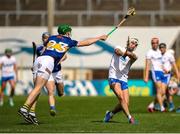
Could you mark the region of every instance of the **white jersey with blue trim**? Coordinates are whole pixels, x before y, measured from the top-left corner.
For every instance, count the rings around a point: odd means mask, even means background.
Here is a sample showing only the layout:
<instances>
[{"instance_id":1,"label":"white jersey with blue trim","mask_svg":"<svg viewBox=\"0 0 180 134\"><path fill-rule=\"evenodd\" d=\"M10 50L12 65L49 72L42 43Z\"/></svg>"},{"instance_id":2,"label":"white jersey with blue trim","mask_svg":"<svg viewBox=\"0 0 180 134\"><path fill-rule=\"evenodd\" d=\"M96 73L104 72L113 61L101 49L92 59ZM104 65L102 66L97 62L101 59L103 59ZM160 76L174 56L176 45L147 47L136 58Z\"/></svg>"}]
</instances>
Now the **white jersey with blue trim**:
<instances>
[{"instance_id":1,"label":"white jersey with blue trim","mask_svg":"<svg viewBox=\"0 0 180 134\"><path fill-rule=\"evenodd\" d=\"M162 66L162 55L160 51L161 50L155 50L151 49L147 52L146 56L146 60L147 59L151 61L151 71L163 71Z\"/></svg>"},{"instance_id":2,"label":"white jersey with blue trim","mask_svg":"<svg viewBox=\"0 0 180 134\"><path fill-rule=\"evenodd\" d=\"M175 58L174 57L170 52L166 51L162 56L162 63L163 69L164 69L169 72L172 70L172 63L175 62Z\"/></svg>"},{"instance_id":3,"label":"white jersey with blue trim","mask_svg":"<svg viewBox=\"0 0 180 134\"><path fill-rule=\"evenodd\" d=\"M16 60L14 56L12 56L9 58L6 56L4 56L0 58L0 64L2 64L2 73L1 71L2 77L6 77L13 76L15 75L14 66L16 64Z\"/></svg>"},{"instance_id":4,"label":"white jersey with blue trim","mask_svg":"<svg viewBox=\"0 0 180 134\"><path fill-rule=\"evenodd\" d=\"M113 78L121 80L127 82L128 77L128 73L132 64L131 65L130 58L128 56L124 57L123 56L119 56L116 54L115 53L112 57L109 69L109 78ZM127 51L126 50L126 49L119 46L115 48L115 49L117 48L121 50L123 52Z\"/></svg>"}]
</instances>

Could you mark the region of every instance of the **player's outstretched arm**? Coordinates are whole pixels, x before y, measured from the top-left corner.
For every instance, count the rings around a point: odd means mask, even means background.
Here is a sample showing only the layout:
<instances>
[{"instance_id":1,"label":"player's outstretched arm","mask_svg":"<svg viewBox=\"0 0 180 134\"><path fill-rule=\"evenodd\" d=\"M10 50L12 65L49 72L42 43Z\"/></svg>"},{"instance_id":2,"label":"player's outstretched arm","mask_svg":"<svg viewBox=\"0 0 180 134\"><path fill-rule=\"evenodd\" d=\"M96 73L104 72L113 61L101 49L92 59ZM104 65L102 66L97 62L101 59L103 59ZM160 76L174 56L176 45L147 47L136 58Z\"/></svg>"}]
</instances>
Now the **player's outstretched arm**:
<instances>
[{"instance_id":1,"label":"player's outstretched arm","mask_svg":"<svg viewBox=\"0 0 180 134\"><path fill-rule=\"evenodd\" d=\"M90 45L100 40L106 40L108 36L106 35L102 35L102 36L91 38L81 41L78 42L77 47L89 46Z\"/></svg>"}]
</instances>

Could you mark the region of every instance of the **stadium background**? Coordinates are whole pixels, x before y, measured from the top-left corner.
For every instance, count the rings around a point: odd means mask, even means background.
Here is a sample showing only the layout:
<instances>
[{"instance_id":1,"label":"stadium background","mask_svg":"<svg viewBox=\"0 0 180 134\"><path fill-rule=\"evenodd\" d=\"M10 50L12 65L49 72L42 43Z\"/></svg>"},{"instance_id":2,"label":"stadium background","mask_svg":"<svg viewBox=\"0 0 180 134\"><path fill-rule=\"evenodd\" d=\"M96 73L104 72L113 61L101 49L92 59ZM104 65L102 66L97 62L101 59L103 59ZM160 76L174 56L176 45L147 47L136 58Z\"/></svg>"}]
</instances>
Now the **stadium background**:
<instances>
[{"instance_id":1,"label":"stadium background","mask_svg":"<svg viewBox=\"0 0 180 134\"><path fill-rule=\"evenodd\" d=\"M150 47L150 39L153 37L159 37L161 42L167 43L168 47L175 50L178 66L180 66L180 27L178 26L180 23L180 13L179 9L180 5L178 0L97 0L52 0L48 1L44 0L0 0L0 47L1 45L0 55L3 55L5 48L9 47L13 49L18 64L20 81L17 85L16 94L28 94L32 88L32 77L30 69L32 65L32 40L39 44L41 43L41 34L44 32L49 30L53 34L57 34L57 28L58 24L67 23L73 27L72 38L79 40L93 36L108 33L114 25L118 24L129 7L134 6L137 11L137 15L128 19L125 24L110 36L106 42L98 42L94 45L86 48L76 48L68 52L68 59L62 64L65 81L65 95L112 95L112 92L109 90L107 81L109 64L113 51L113 47L117 45L125 46L128 36L132 37L136 37L140 40L140 44L136 50L139 58L137 62L133 65L129 75L130 94L135 95L146 96L153 95L153 86L151 80L147 85L142 82L145 57L145 54ZM54 2L53 8L55 11L51 12L48 9L48 2ZM52 29L47 25L51 23L48 19L53 19L54 26ZM53 12L54 16L49 16Z\"/></svg>"}]
</instances>

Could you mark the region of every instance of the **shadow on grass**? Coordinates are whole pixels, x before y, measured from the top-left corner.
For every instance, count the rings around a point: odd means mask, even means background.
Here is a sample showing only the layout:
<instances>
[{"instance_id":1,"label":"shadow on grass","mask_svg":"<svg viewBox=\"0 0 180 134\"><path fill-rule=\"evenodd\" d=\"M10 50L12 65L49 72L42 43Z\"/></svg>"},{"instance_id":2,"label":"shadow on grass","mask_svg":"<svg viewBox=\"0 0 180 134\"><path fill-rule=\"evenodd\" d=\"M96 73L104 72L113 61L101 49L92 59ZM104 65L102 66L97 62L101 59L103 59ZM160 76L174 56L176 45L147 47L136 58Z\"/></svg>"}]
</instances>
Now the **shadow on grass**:
<instances>
[{"instance_id":1,"label":"shadow on grass","mask_svg":"<svg viewBox=\"0 0 180 134\"><path fill-rule=\"evenodd\" d=\"M17 125L34 125L29 123L23 122L19 123L21 122L17 123Z\"/></svg>"},{"instance_id":2,"label":"shadow on grass","mask_svg":"<svg viewBox=\"0 0 180 134\"><path fill-rule=\"evenodd\" d=\"M44 124L45 124L47 123L39 122L39 125L34 124L25 122L23 122L19 123L21 122L17 123L17 125L24 125L37 126Z\"/></svg>"},{"instance_id":3,"label":"shadow on grass","mask_svg":"<svg viewBox=\"0 0 180 134\"><path fill-rule=\"evenodd\" d=\"M93 123L102 123L106 124L111 123L119 123L124 124L126 122L113 121L105 122L101 120L97 121L90 121Z\"/></svg>"}]
</instances>

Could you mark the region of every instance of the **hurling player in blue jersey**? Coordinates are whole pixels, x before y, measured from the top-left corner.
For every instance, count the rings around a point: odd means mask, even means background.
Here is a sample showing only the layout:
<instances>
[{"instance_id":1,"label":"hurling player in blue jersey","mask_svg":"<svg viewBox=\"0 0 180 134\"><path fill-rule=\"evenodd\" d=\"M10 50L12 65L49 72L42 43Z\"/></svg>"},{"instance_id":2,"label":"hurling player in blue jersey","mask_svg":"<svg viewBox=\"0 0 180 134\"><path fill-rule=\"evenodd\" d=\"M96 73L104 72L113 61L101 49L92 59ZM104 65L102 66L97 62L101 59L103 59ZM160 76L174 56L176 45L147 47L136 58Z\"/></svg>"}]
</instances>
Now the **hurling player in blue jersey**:
<instances>
[{"instance_id":1,"label":"hurling player in blue jersey","mask_svg":"<svg viewBox=\"0 0 180 134\"><path fill-rule=\"evenodd\" d=\"M62 75L61 70L61 66L60 62L64 61L67 57L65 54L64 56L54 68L52 73L49 78L47 84L46 82L45 86L48 92L49 100L48 100L50 108L50 115L55 116L56 114L55 106L55 102L54 91L56 85L57 92L59 96L62 96L64 92L63 76ZM50 36L51 35L47 32L45 32L42 34L42 38L43 44L40 45L36 47L36 53L37 57L41 56L43 53L46 47L44 44L48 39ZM36 118L35 110L36 106L37 99L33 104L29 111L28 119L27 117L26 120L30 123L34 123L34 124L38 122ZM37 70L38 69L34 67L32 70L33 70L33 81L35 81Z\"/></svg>"},{"instance_id":2,"label":"hurling player in blue jersey","mask_svg":"<svg viewBox=\"0 0 180 134\"><path fill-rule=\"evenodd\" d=\"M28 117L28 113L33 104L34 100L35 102L43 86L45 85L49 78L53 70L54 66L56 66L55 63L59 63L58 62L65 54L70 48L75 47L82 47L91 45L96 42L100 40L106 40L108 36L107 35L103 35L98 37L91 38L81 41L72 40L70 37L71 36L71 32L72 30L70 26L66 24L61 24L63 25L59 25L58 30L59 35L50 36L46 44L46 48L41 57L40 55L35 61L34 66L38 68L36 75L35 83L35 87L34 88L29 95L23 106L19 109L18 113L19 113L26 121ZM39 123L35 123L33 124L37 124Z\"/></svg>"}]
</instances>

